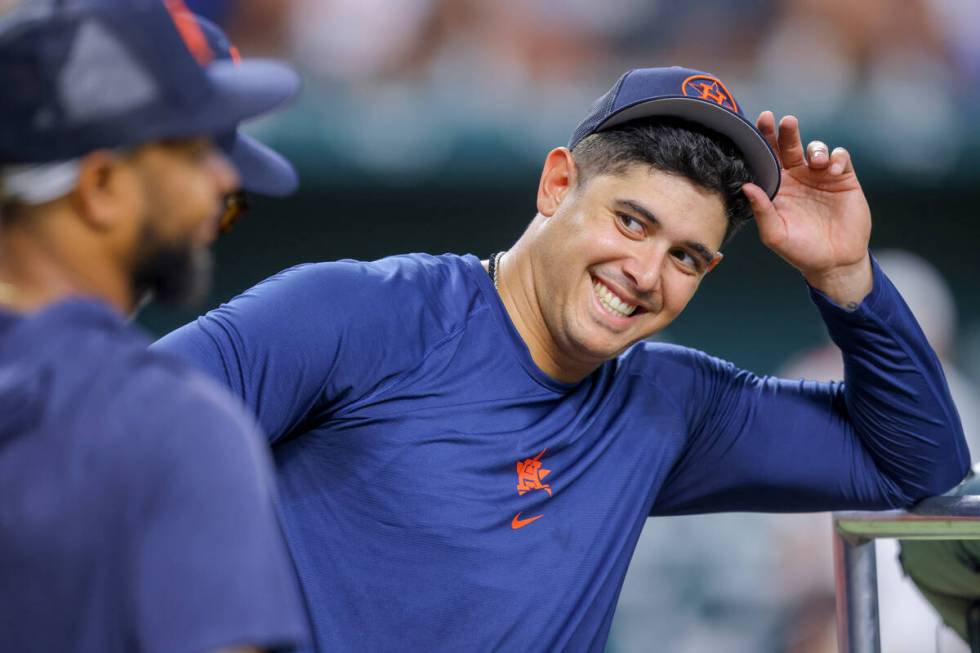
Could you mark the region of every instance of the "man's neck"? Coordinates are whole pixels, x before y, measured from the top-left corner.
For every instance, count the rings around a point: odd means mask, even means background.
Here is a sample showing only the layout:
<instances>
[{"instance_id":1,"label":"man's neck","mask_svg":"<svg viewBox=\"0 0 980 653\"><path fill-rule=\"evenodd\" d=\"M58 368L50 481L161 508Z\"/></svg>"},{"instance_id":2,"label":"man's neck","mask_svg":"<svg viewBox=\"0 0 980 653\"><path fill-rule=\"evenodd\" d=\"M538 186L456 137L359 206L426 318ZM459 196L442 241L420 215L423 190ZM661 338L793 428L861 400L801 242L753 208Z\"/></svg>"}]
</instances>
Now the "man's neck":
<instances>
[{"instance_id":1,"label":"man's neck","mask_svg":"<svg viewBox=\"0 0 980 653\"><path fill-rule=\"evenodd\" d=\"M9 310L26 313L33 312L70 297L84 296L103 300L125 315L133 307L132 292L125 281L107 272L105 262L96 256L86 263L76 251L66 256L56 243L46 242L15 229L5 229L0 234L0 305Z\"/></svg>"},{"instance_id":2,"label":"man's neck","mask_svg":"<svg viewBox=\"0 0 980 653\"><path fill-rule=\"evenodd\" d=\"M533 262L519 240L516 245L497 261L497 284L500 297L509 317L528 349L535 365L550 378L567 383L577 383L593 372L599 366L574 360L560 351L546 326L538 298L535 291Z\"/></svg>"}]
</instances>

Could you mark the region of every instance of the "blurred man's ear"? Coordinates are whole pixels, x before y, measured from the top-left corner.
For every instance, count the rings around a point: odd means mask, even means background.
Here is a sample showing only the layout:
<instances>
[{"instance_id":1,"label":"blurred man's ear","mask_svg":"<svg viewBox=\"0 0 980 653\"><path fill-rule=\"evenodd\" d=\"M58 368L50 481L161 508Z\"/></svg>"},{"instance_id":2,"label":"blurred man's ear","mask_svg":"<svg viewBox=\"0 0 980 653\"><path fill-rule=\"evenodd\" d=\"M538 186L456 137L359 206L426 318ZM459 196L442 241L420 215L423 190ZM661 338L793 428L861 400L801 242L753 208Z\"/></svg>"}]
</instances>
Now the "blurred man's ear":
<instances>
[{"instance_id":1,"label":"blurred man's ear","mask_svg":"<svg viewBox=\"0 0 980 653\"><path fill-rule=\"evenodd\" d=\"M537 211L546 218L554 215L564 198L575 188L578 180L578 171L571 153L565 146L554 149L547 155L542 172L537 197Z\"/></svg>"},{"instance_id":2,"label":"blurred man's ear","mask_svg":"<svg viewBox=\"0 0 980 653\"><path fill-rule=\"evenodd\" d=\"M137 199L138 191L135 186L138 182L126 156L107 150L99 150L88 154L80 161L79 178L74 191L70 194L70 199L77 214L92 228L98 230L109 230L116 226L120 220L128 219L133 213L133 204Z\"/></svg>"}]
</instances>

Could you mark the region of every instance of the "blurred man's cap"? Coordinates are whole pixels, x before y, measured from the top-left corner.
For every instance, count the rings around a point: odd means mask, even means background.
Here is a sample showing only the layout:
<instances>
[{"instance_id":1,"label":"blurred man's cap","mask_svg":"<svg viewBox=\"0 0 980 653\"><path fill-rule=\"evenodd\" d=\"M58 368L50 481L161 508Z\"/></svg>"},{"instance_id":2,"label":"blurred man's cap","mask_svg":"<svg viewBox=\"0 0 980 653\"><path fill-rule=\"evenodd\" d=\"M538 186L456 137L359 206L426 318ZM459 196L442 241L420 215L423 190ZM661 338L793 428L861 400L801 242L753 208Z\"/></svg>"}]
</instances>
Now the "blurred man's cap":
<instances>
[{"instance_id":1,"label":"blurred man's cap","mask_svg":"<svg viewBox=\"0 0 980 653\"><path fill-rule=\"evenodd\" d=\"M620 77L612 88L595 102L586 117L575 130L569 143L570 150L587 136L633 120L651 117L674 117L702 125L729 138L743 154L754 183L761 187L771 198L777 193L780 182L780 169L777 159L763 136L745 116L733 96L719 78L707 73L677 66L664 68L650 68L630 70Z\"/></svg>"},{"instance_id":2,"label":"blurred man's cap","mask_svg":"<svg viewBox=\"0 0 980 653\"><path fill-rule=\"evenodd\" d=\"M255 139L238 131L218 136L217 142L233 161L240 175L243 188L251 192L274 196L285 196L295 191L298 185L298 176L290 162L273 150ZM238 52L221 29L203 16L194 15L197 25L203 34L216 61L243 62ZM255 61L246 59L245 63Z\"/></svg>"},{"instance_id":3,"label":"blurred man's cap","mask_svg":"<svg viewBox=\"0 0 980 653\"><path fill-rule=\"evenodd\" d=\"M199 25L188 16L180 0L0 0L0 88L6 89L0 95L0 165L53 162L71 159L101 148L124 148L156 140L232 134L240 122L274 109L299 92L299 78L288 66L270 61L218 61Z\"/></svg>"}]
</instances>

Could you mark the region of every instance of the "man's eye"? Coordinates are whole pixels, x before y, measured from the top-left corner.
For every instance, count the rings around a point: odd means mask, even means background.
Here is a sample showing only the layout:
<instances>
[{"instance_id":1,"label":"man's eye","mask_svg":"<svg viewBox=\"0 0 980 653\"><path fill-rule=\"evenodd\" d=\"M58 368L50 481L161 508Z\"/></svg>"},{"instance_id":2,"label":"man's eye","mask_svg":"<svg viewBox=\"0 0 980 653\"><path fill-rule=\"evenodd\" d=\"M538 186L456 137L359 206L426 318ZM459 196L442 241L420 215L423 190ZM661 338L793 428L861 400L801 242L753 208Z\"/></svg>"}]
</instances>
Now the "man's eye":
<instances>
[{"instance_id":1,"label":"man's eye","mask_svg":"<svg viewBox=\"0 0 980 653\"><path fill-rule=\"evenodd\" d=\"M184 157L188 160L192 161L204 158L213 148L210 140L202 138L194 139L175 139L161 142L179 155Z\"/></svg>"},{"instance_id":2,"label":"man's eye","mask_svg":"<svg viewBox=\"0 0 980 653\"><path fill-rule=\"evenodd\" d=\"M617 217L624 228L633 233L639 234L643 234L643 224L638 220L626 214L618 214Z\"/></svg>"},{"instance_id":3,"label":"man's eye","mask_svg":"<svg viewBox=\"0 0 980 653\"><path fill-rule=\"evenodd\" d=\"M679 249L674 249L671 253L681 264L693 270L700 271L700 261L685 250Z\"/></svg>"},{"instance_id":4,"label":"man's eye","mask_svg":"<svg viewBox=\"0 0 980 653\"><path fill-rule=\"evenodd\" d=\"M209 142L205 142L195 146L188 154L194 161L202 161L207 159L213 155L217 154L217 150Z\"/></svg>"}]
</instances>

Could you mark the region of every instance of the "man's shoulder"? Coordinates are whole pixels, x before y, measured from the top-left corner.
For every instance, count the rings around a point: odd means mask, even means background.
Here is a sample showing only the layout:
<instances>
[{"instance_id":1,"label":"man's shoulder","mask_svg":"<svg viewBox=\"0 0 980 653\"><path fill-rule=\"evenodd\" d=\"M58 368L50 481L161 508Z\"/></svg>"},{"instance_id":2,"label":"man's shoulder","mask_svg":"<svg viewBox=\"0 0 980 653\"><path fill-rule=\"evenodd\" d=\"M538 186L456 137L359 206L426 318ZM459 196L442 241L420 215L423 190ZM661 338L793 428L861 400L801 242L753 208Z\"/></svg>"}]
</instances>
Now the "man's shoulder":
<instances>
[{"instance_id":1,"label":"man's shoulder","mask_svg":"<svg viewBox=\"0 0 980 653\"><path fill-rule=\"evenodd\" d=\"M129 353L124 364L113 366L115 370L94 381L93 388L71 419L70 436L79 443L94 470L143 495L161 493L169 484L207 476L212 484L247 489L255 483L266 485L270 464L259 426L238 399L209 378L169 354L145 350Z\"/></svg>"},{"instance_id":2,"label":"man's shoulder","mask_svg":"<svg viewBox=\"0 0 980 653\"><path fill-rule=\"evenodd\" d=\"M92 468L94 478L116 479L125 483L134 478L145 486L162 473L203 458L218 461L253 457L258 441L256 424L237 400L216 384L169 354L146 350L147 338L102 307L83 306L83 311L60 309L24 320L25 329L3 342L3 355L0 359L0 407L13 403L18 410L6 411L0 421L0 439L14 439L33 432L41 436L29 438L22 455L30 457L35 454L64 455L84 458ZM62 320L60 327L51 321Z\"/></svg>"},{"instance_id":3,"label":"man's shoulder","mask_svg":"<svg viewBox=\"0 0 980 653\"><path fill-rule=\"evenodd\" d=\"M712 357L697 349L671 343L650 341L642 341L627 349L618 360L619 368L624 372L650 380L665 378L675 378L679 375L693 374L698 368L713 361Z\"/></svg>"},{"instance_id":4,"label":"man's shoulder","mask_svg":"<svg viewBox=\"0 0 980 653\"><path fill-rule=\"evenodd\" d=\"M360 331L366 329L374 334L387 329L391 338L406 333L405 325L412 325L417 330L445 333L456 329L481 302L473 301L481 294L473 275L480 262L475 257L450 254L434 255L416 253L392 256L373 261L343 260L299 265L285 270L250 289L228 304L225 314L231 316L239 309L252 305L249 320L277 325L276 314L290 315L294 329L319 329L323 325L350 327Z\"/></svg>"},{"instance_id":5,"label":"man's shoulder","mask_svg":"<svg viewBox=\"0 0 980 653\"><path fill-rule=\"evenodd\" d=\"M617 361L618 372L629 375L633 383L641 383L657 387L659 391L670 393L679 400L687 401L701 394L717 380L741 372L733 364L697 349L671 343L643 341L634 345L621 355Z\"/></svg>"},{"instance_id":6,"label":"man's shoulder","mask_svg":"<svg viewBox=\"0 0 980 653\"><path fill-rule=\"evenodd\" d=\"M259 432L256 423L239 399L233 396L216 382L176 357L164 352L147 350L132 358L126 380L118 386L119 401L115 402L127 423L140 425L143 432L156 441L163 437L179 446L190 446L201 452L203 445L220 448L239 446L240 441L254 439Z\"/></svg>"},{"instance_id":7,"label":"man's shoulder","mask_svg":"<svg viewBox=\"0 0 980 653\"><path fill-rule=\"evenodd\" d=\"M152 425L158 420L166 422L171 430L186 424L202 420L231 420L252 425L245 410L227 391L181 360L167 353L148 349L149 340L143 331L107 317L102 323L92 319L80 322L75 329L65 329L37 334L35 343L47 349L47 354L29 357L27 364L48 375L53 389L63 395L62 399L87 412L101 411L118 417L106 425L122 422Z\"/></svg>"},{"instance_id":8,"label":"man's shoulder","mask_svg":"<svg viewBox=\"0 0 980 653\"><path fill-rule=\"evenodd\" d=\"M390 256L372 261L345 259L334 261L301 264L287 269L269 278L256 288L268 285L298 289L313 293L320 293L341 290L345 292L400 293L414 288L427 290L436 287L442 288L448 283L465 283L472 265L468 257L451 254L434 255L418 253Z\"/></svg>"},{"instance_id":9,"label":"man's shoulder","mask_svg":"<svg viewBox=\"0 0 980 653\"><path fill-rule=\"evenodd\" d=\"M170 413L189 412L184 420L205 417L251 422L243 405L224 388L180 359L167 353L154 350L144 350L130 357L126 382L118 389L122 396L136 404L149 400L155 412Z\"/></svg>"},{"instance_id":10,"label":"man's shoulder","mask_svg":"<svg viewBox=\"0 0 980 653\"><path fill-rule=\"evenodd\" d=\"M616 372L624 377L617 387L639 391L628 395L635 397L642 397L641 401L665 402L686 416L689 422L713 407L713 402L726 379L730 379L739 373L733 364L694 348L669 343L645 341L633 345L616 360Z\"/></svg>"}]
</instances>

